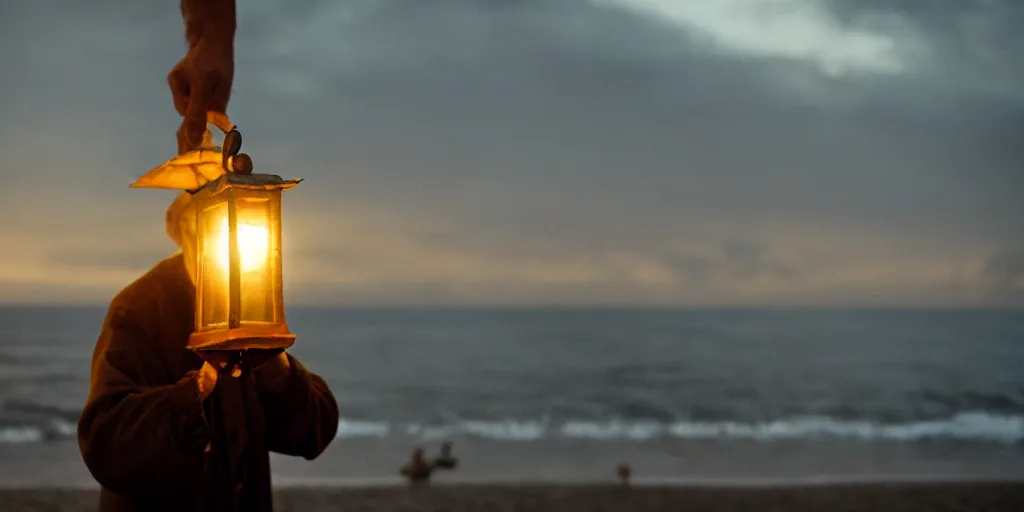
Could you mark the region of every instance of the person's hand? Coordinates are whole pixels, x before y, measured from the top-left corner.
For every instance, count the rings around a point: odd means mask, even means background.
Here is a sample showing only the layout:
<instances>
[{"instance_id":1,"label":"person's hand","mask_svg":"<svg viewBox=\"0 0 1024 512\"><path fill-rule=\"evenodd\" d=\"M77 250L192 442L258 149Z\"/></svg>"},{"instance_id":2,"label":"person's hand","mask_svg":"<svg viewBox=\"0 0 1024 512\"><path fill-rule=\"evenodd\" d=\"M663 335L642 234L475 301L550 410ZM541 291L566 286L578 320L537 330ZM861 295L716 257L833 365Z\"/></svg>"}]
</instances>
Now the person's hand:
<instances>
[{"instance_id":1,"label":"person's hand","mask_svg":"<svg viewBox=\"0 0 1024 512\"><path fill-rule=\"evenodd\" d=\"M200 393L201 400L205 400L212 392L217 382L220 373L208 362L204 362L198 373L197 379L197 383Z\"/></svg>"},{"instance_id":2,"label":"person's hand","mask_svg":"<svg viewBox=\"0 0 1024 512\"><path fill-rule=\"evenodd\" d=\"M169 73L168 80L172 93L174 106L177 112L184 117L183 121L177 133L178 149L179 154L183 154L201 145L206 128L208 112L225 113L230 99L234 70L233 45L232 38L211 37L200 38L189 50L187 54Z\"/></svg>"}]
</instances>

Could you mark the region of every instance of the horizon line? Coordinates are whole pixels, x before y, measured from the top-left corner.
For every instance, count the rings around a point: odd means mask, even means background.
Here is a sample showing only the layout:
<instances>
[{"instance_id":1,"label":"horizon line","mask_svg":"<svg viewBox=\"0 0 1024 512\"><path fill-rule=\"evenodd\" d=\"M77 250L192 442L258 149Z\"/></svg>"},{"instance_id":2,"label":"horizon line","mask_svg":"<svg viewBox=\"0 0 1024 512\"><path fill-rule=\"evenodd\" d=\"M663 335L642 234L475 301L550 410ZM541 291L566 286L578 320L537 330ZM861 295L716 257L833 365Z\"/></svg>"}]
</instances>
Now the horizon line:
<instances>
[{"instance_id":1,"label":"horizon line","mask_svg":"<svg viewBox=\"0 0 1024 512\"><path fill-rule=\"evenodd\" d=\"M498 304L447 303L441 304L343 304L331 305L303 304L286 305L286 310L421 310L639 310L693 311L762 310L848 310L961 311L995 311L1024 312L1024 306L1002 305L967 305L910 304L904 305L866 304L851 303L847 304L708 304L704 305L694 304L677 305L667 304L570 304L520 303ZM7 309L104 309L109 307L109 303L92 302L68 303L60 303L6 302L0 301L0 310Z\"/></svg>"}]
</instances>

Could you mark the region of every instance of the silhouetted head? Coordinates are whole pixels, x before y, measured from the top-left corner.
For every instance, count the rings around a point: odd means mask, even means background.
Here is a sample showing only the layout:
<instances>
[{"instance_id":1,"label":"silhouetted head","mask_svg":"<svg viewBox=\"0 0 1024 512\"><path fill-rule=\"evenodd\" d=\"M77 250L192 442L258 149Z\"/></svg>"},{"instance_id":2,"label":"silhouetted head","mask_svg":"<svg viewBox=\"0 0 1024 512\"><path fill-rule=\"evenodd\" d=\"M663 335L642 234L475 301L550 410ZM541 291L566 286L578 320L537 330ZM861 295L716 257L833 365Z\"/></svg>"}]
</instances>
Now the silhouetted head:
<instances>
[{"instance_id":1,"label":"silhouetted head","mask_svg":"<svg viewBox=\"0 0 1024 512\"><path fill-rule=\"evenodd\" d=\"M450 456L452 449L452 443L448 441L447 441L442 444L441 448L441 452L442 456Z\"/></svg>"},{"instance_id":2,"label":"silhouetted head","mask_svg":"<svg viewBox=\"0 0 1024 512\"><path fill-rule=\"evenodd\" d=\"M412 455L412 459L415 464L420 464L424 463L425 458L424 454L424 450L421 448L416 448Z\"/></svg>"}]
</instances>

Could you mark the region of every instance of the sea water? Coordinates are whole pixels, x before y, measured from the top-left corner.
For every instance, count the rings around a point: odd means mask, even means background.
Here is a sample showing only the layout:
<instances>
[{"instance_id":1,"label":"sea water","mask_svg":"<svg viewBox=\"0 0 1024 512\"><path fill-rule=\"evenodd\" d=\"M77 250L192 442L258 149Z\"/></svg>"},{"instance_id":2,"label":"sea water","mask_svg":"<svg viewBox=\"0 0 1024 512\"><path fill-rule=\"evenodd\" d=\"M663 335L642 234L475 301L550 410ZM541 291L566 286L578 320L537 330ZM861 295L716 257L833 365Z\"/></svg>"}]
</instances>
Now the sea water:
<instances>
[{"instance_id":1,"label":"sea water","mask_svg":"<svg viewBox=\"0 0 1024 512\"><path fill-rule=\"evenodd\" d=\"M451 440L462 463L452 479L482 480L610 479L618 462L630 462L639 479L781 479L1024 476L1024 312L995 310L767 309L291 309L287 318L298 339L291 353L330 384L342 413L335 442L317 461L274 457L275 481L293 483L392 478L413 447L436 451L442 441ZM75 444L75 422L87 395L90 361L104 308L0 308L0 484L43 485L90 481Z\"/></svg>"}]
</instances>

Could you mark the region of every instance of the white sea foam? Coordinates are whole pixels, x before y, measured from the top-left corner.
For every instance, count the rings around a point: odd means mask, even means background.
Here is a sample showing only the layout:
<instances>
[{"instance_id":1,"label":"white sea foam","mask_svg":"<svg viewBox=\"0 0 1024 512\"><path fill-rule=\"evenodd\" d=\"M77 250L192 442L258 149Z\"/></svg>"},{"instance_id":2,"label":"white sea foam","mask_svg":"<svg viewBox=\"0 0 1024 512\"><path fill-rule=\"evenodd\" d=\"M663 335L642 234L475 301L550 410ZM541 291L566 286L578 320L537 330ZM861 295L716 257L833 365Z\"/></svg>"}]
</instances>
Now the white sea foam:
<instances>
[{"instance_id":1,"label":"white sea foam","mask_svg":"<svg viewBox=\"0 0 1024 512\"><path fill-rule=\"evenodd\" d=\"M76 424L62 419L52 419L41 425L20 425L0 427L0 444L36 443L45 441L49 439L70 438L76 434L77 428Z\"/></svg>"},{"instance_id":2,"label":"white sea foam","mask_svg":"<svg viewBox=\"0 0 1024 512\"><path fill-rule=\"evenodd\" d=\"M671 422L612 420L601 422L579 420L563 422L509 420L505 421L466 420L444 425L399 424L371 421L342 420L338 434L339 438L382 437L400 435L428 439L459 435L506 441L530 441L555 438L571 438L601 441L620 440L640 441L669 438L698 440L705 439L743 439L761 441L808 439L840 439L916 441L929 439L1009 443L1024 442L1024 416L997 415L979 411L968 411L943 419L901 423L879 423L866 420L844 420L825 417L805 416L757 423L680 421Z\"/></svg>"},{"instance_id":3,"label":"white sea foam","mask_svg":"<svg viewBox=\"0 0 1024 512\"><path fill-rule=\"evenodd\" d=\"M8 427L0 429L0 443L8 444L21 443L30 443L42 441L45 437L45 433L42 428L29 426L18 426L14 427Z\"/></svg>"},{"instance_id":4,"label":"white sea foam","mask_svg":"<svg viewBox=\"0 0 1024 512\"><path fill-rule=\"evenodd\" d=\"M898 441L943 440L1004 443L1008 444L1024 442L1024 416L991 414L981 411L966 411L948 418L904 423L879 423L866 420L845 420L814 416L797 417L757 423L681 421L667 423L648 420L621 420L597 421L575 420L562 422L518 420L497 421L467 420L439 425L348 419L340 420L337 435L339 439L406 437L433 440L456 436L463 436L511 442L526 442L547 439L578 439L598 441L645 441L657 439L702 440L742 439L767 442L806 439L842 439ZM51 439L72 438L75 434L75 424L54 420L42 426L28 425L0 427L0 444L37 443Z\"/></svg>"},{"instance_id":5,"label":"white sea foam","mask_svg":"<svg viewBox=\"0 0 1024 512\"><path fill-rule=\"evenodd\" d=\"M363 421L340 419L336 437L338 438L361 437L387 437L390 433L390 425L386 422Z\"/></svg>"}]
</instances>

